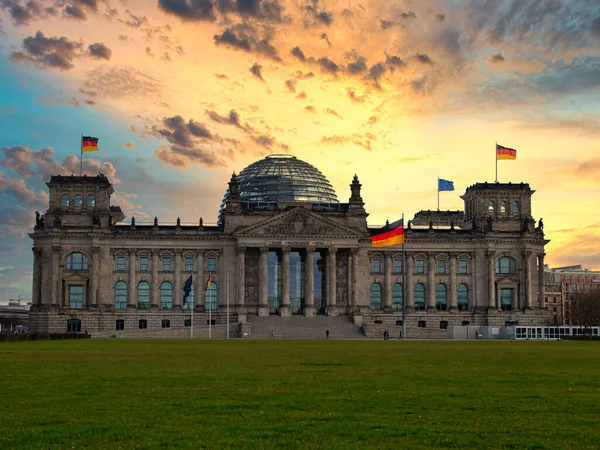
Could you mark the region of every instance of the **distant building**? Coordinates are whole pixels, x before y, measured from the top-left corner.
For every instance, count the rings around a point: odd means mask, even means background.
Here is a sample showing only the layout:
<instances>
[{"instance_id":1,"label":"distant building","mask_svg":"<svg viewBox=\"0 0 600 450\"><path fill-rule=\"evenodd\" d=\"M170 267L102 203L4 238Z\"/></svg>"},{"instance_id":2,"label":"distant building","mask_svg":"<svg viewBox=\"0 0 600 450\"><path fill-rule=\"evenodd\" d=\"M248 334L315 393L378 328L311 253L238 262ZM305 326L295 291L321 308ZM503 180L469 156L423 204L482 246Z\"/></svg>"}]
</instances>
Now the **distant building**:
<instances>
[{"instance_id":1,"label":"distant building","mask_svg":"<svg viewBox=\"0 0 600 450\"><path fill-rule=\"evenodd\" d=\"M550 324L563 325L572 325L571 315L570 313L573 302L579 294L588 293L595 293L600 292L600 271L594 271L589 269L585 269L580 265L567 266L552 268L551 269L546 266L544 277L546 284L546 303L549 314L549 320Z\"/></svg>"},{"instance_id":2,"label":"distant building","mask_svg":"<svg viewBox=\"0 0 600 450\"><path fill-rule=\"evenodd\" d=\"M43 216L38 215L33 233L33 304L30 321L33 332L88 332L98 336L125 333L149 334L145 330L167 328L182 330L191 323L190 304L195 302L195 325L206 328L209 313L217 325L229 319L250 335L252 326L273 316L304 316L308 327L312 316L346 316L349 326L360 325L369 337L402 327L402 310L405 305L407 337L446 337L448 326L501 326L511 322L547 324L545 305L544 250L546 242L541 221L537 227L531 213L531 198L534 192L527 183L475 183L462 195L465 211L418 212L405 229L406 261L402 260L401 245L373 249L370 236L386 229L369 225L358 176L352 178L348 203L340 203L330 183L317 168L290 155L272 155L256 162L231 178L216 225L174 222L124 223L122 210L109 204L113 188L107 177L52 176L48 183L50 205ZM187 303L183 301L183 285L191 275L193 284ZM400 206L390 205L389 219L399 219ZM212 281L202 296L209 275ZM227 298L231 307L227 319ZM406 288L401 284L404 271Z\"/></svg>"},{"instance_id":3,"label":"distant building","mask_svg":"<svg viewBox=\"0 0 600 450\"><path fill-rule=\"evenodd\" d=\"M0 305L0 333L10 333L27 332L29 323L29 313L32 303L23 304L19 301L9 301L8 305Z\"/></svg>"}]
</instances>

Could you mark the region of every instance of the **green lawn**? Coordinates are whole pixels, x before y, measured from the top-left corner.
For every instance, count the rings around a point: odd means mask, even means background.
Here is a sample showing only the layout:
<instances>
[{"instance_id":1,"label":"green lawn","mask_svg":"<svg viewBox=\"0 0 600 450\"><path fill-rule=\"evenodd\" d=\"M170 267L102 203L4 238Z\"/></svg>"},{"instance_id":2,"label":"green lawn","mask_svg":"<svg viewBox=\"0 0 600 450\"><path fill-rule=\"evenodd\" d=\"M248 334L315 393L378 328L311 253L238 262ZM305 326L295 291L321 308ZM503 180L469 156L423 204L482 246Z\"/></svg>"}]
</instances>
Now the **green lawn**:
<instances>
[{"instance_id":1,"label":"green lawn","mask_svg":"<svg viewBox=\"0 0 600 450\"><path fill-rule=\"evenodd\" d=\"M219 341L166 341L84 340L10 343L0 344L0 448L219 448L449 448L600 448L600 343L593 342L327 341L241 340Z\"/></svg>"}]
</instances>

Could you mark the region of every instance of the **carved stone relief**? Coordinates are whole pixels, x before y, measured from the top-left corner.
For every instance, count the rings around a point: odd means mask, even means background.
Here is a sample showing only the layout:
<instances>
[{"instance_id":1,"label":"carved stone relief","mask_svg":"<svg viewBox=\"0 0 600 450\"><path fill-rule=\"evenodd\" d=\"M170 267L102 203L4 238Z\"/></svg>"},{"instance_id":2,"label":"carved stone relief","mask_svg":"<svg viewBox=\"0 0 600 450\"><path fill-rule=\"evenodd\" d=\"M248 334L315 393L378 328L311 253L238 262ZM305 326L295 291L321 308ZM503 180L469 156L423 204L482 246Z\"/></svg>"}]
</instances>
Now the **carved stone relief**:
<instances>
[{"instance_id":1,"label":"carved stone relief","mask_svg":"<svg viewBox=\"0 0 600 450\"><path fill-rule=\"evenodd\" d=\"M245 303L249 306L258 306L258 278L259 256L259 249L255 248L247 248L245 254Z\"/></svg>"},{"instance_id":2,"label":"carved stone relief","mask_svg":"<svg viewBox=\"0 0 600 450\"><path fill-rule=\"evenodd\" d=\"M345 306L349 304L348 299L349 294L348 289L348 250L338 250L337 255L336 261L337 277L336 276L337 284L336 288L337 292L336 298L337 305Z\"/></svg>"},{"instance_id":3,"label":"carved stone relief","mask_svg":"<svg viewBox=\"0 0 600 450\"><path fill-rule=\"evenodd\" d=\"M299 212L286 217L281 221L263 228L261 233L275 235L315 235L338 234L334 228L324 223L319 223L312 217Z\"/></svg>"}]
</instances>

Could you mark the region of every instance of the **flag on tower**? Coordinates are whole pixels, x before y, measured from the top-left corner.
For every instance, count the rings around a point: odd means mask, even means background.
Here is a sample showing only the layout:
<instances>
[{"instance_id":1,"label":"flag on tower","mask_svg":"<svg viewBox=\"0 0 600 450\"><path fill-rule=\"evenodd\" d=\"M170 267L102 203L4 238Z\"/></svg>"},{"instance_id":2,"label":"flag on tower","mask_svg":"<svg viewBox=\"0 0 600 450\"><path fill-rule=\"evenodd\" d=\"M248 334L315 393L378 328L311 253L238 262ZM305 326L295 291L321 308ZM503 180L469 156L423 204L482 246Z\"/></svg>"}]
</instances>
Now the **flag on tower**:
<instances>
[{"instance_id":1,"label":"flag on tower","mask_svg":"<svg viewBox=\"0 0 600 450\"><path fill-rule=\"evenodd\" d=\"M506 147L505 147L499 144L496 144L496 150L497 160L515 160L517 151L518 150Z\"/></svg>"},{"instance_id":2,"label":"flag on tower","mask_svg":"<svg viewBox=\"0 0 600 450\"><path fill-rule=\"evenodd\" d=\"M453 181L446 180L442 178L438 179L438 191L454 191L454 186Z\"/></svg>"},{"instance_id":3,"label":"flag on tower","mask_svg":"<svg viewBox=\"0 0 600 450\"><path fill-rule=\"evenodd\" d=\"M99 138L88 136L82 136L82 152L89 152L98 151L99 149L98 144Z\"/></svg>"},{"instance_id":4,"label":"flag on tower","mask_svg":"<svg viewBox=\"0 0 600 450\"><path fill-rule=\"evenodd\" d=\"M400 220L391 224L396 226L390 230L387 230L381 233L371 236L372 246L375 247L383 247L392 246L404 243L404 233L403 220Z\"/></svg>"}]
</instances>

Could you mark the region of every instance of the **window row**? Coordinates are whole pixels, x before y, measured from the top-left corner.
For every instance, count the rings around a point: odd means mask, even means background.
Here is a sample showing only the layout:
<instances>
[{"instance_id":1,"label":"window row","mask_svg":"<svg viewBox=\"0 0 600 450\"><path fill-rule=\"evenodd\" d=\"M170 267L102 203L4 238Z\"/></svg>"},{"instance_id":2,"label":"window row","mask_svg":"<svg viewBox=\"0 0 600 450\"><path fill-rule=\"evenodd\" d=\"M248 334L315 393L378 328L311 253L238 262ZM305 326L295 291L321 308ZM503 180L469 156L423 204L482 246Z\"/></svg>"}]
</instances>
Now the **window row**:
<instances>
[{"instance_id":1,"label":"window row","mask_svg":"<svg viewBox=\"0 0 600 450\"><path fill-rule=\"evenodd\" d=\"M172 283L165 281L160 284L159 291L159 308L165 310L171 310L173 306L174 291ZM114 310L121 310L126 309L128 300L128 292L127 285L124 281L120 281L115 284L114 291ZM137 310L150 309L151 288L149 282L143 281L137 285ZM218 287L215 282L211 282L205 292L205 305L206 310L218 310ZM182 299L182 305L183 309L189 309L196 304L196 287L192 284L190 293Z\"/></svg>"},{"instance_id":2,"label":"window row","mask_svg":"<svg viewBox=\"0 0 600 450\"><path fill-rule=\"evenodd\" d=\"M61 196L61 207L66 208L71 206L71 202L70 195L66 193ZM72 205L77 208L83 207L83 196L80 194L76 194L73 199ZM94 208L96 205L96 199L95 195L91 194L87 196L87 208Z\"/></svg>"},{"instance_id":3,"label":"window row","mask_svg":"<svg viewBox=\"0 0 600 450\"><path fill-rule=\"evenodd\" d=\"M448 259L439 259L437 262L436 273L443 274L448 273ZM382 273L382 262L380 258L371 258L371 273ZM458 259L458 274L468 274L468 267L469 261L465 259ZM421 259L415 259L415 274L421 274L425 273L425 260ZM402 273L402 260L393 259L393 273Z\"/></svg>"},{"instance_id":4,"label":"window row","mask_svg":"<svg viewBox=\"0 0 600 450\"><path fill-rule=\"evenodd\" d=\"M499 211L496 210L497 206L493 200L490 200L488 204L488 213L494 213L498 212L501 214L506 214L508 210L508 202L505 200L501 201L499 205ZM513 201L511 205L511 214L519 214L519 201Z\"/></svg>"},{"instance_id":5,"label":"window row","mask_svg":"<svg viewBox=\"0 0 600 450\"><path fill-rule=\"evenodd\" d=\"M162 272L172 272L174 269L174 262L172 256L161 256ZM116 272L125 272L128 267L128 258L125 256L116 256ZM138 271L150 271L150 256L140 256L138 259ZM195 264L194 263L194 257L185 256L184 259L184 265L183 270L186 272L190 272L194 271ZM208 272L217 272L217 257L208 257L207 260Z\"/></svg>"},{"instance_id":6,"label":"window row","mask_svg":"<svg viewBox=\"0 0 600 450\"><path fill-rule=\"evenodd\" d=\"M414 309L417 311L426 311L426 306L425 285L421 283L417 283L413 288ZM469 287L464 283L457 286L457 307L459 311L467 311L469 307ZM373 283L370 288L370 306L372 310L382 310L382 286L378 283ZM436 287L436 310L448 310L448 293L447 286L440 282ZM395 311L401 311L403 307L403 293L402 284L396 282L392 287L392 309Z\"/></svg>"},{"instance_id":7,"label":"window row","mask_svg":"<svg viewBox=\"0 0 600 450\"><path fill-rule=\"evenodd\" d=\"M67 322L67 332L81 332L81 319L69 319ZM115 322L115 331L121 331L125 330L125 321L122 319L117 319ZM148 323L147 319L138 319L138 329L148 329ZM162 319L161 324L161 328L170 328L171 324L169 319ZM184 319L184 326L187 327L191 326L191 319ZM211 322L212 326L216 324L216 320L212 319ZM208 319L205 324L208 325Z\"/></svg>"}]
</instances>

